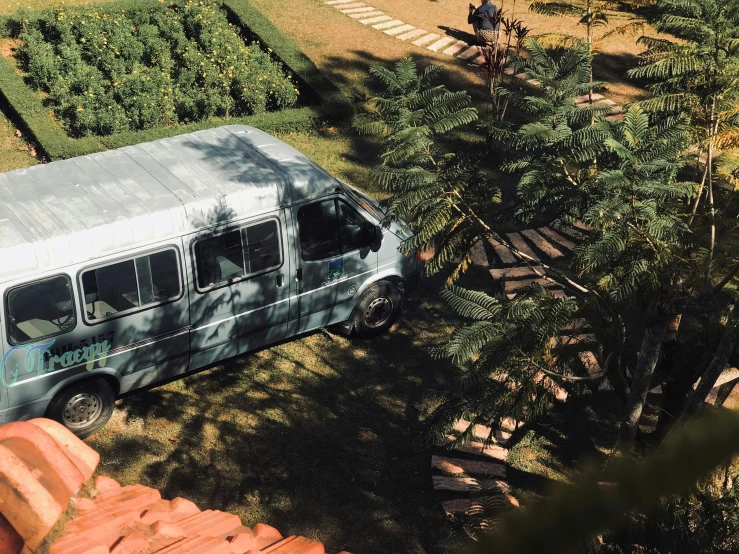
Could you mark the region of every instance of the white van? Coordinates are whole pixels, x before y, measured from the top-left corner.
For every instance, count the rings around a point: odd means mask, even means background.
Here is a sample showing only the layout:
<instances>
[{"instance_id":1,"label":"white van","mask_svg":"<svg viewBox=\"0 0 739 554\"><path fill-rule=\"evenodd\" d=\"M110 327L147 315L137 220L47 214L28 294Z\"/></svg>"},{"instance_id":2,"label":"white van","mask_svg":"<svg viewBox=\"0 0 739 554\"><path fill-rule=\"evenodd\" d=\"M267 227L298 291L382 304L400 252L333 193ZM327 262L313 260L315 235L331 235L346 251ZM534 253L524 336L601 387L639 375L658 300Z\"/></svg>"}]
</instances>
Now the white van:
<instances>
[{"instance_id":1,"label":"white van","mask_svg":"<svg viewBox=\"0 0 739 554\"><path fill-rule=\"evenodd\" d=\"M0 423L45 415L59 421L82 438L96 432L110 417L116 396L165 379L181 376L220 361L323 326L336 324L365 336L380 332L390 325L419 276L418 259L398 252L403 233L398 227L380 228L381 210L373 200L331 176L295 149L256 129L236 124L0 174L0 349Z\"/></svg>"}]
</instances>

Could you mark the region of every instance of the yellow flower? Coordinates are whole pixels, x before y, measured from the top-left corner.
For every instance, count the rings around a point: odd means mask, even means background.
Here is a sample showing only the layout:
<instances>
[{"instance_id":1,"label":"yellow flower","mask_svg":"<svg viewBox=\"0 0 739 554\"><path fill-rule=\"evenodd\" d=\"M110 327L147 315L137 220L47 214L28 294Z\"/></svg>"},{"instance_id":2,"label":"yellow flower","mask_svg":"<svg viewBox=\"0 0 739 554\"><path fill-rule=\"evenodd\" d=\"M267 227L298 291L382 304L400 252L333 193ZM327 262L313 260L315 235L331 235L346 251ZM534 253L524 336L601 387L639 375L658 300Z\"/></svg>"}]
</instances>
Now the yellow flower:
<instances>
[{"instance_id":1,"label":"yellow flower","mask_svg":"<svg viewBox=\"0 0 739 554\"><path fill-rule=\"evenodd\" d=\"M77 109L78 113L79 112L83 111L83 107L79 106Z\"/></svg>"}]
</instances>

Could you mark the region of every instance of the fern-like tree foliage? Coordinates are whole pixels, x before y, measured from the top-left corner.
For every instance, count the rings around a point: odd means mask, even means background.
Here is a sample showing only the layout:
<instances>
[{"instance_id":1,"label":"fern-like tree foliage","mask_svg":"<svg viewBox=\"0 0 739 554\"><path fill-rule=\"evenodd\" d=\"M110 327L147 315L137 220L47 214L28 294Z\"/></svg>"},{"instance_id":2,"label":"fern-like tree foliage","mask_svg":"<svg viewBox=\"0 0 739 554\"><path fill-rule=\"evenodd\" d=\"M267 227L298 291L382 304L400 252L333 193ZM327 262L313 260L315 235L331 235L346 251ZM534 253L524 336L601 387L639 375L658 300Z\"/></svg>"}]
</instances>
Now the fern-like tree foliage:
<instances>
[{"instance_id":1,"label":"fern-like tree foliage","mask_svg":"<svg viewBox=\"0 0 739 554\"><path fill-rule=\"evenodd\" d=\"M713 167L717 149L737 144L739 137L739 31L739 0L661 0L656 4L652 24L658 31L679 38L676 40L643 36L638 41L648 48L641 56L641 65L628 71L629 76L650 81L654 97L640 103L644 109L656 112L673 114L684 111L690 115L695 142L706 161L700 188L701 194L706 184L707 199L706 206L710 219L709 253L705 273L705 286L708 285L716 238L716 211L715 207ZM698 208L701 197L699 193L694 204L691 222Z\"/></svg>"},{"instance_id":2,"label":"fern-like tree foliage","mask_svg":"<svg viewBox=\"0 0 739 554\"><path fill-rule=\"evenodd\" d=\"M611 0L576 0L568 2L561 0L538 0L531 3L529 7L530 11L539 14L557 17L567 17L573 19L585 28L585 41L590 52L596 52L603 40L615 35L622 35L635 32L643 27L643 23L637 19L620 20L608 30L597 33L598 29L608 27L616 17L624 19L613 13L624 3ZM551 47L568 47L576 43L578 39L570 35L559 33L550 33L536 37L541 43ZM592 88L588 92L589 99L592 104ZM591 68L589 80L593 80ZM634 5L642 2L629 2Z\"/></svg>"},{"instance_id":3,"label":"fern-like tree foliage","mask_svg":"<svg viewBox=\"0 0 739 554\"><path fill-rule=\"evenodd\" d=\"M464 252L452 280L470 264L469 250L485 230L476 224L485 219L500 201L500 194L479 166L479 156L450 152L443 147L441 139L452 130L477 120L477 112L471 105L471 99L465 91L452 92L442 85L434 85L442 66L430 65L419 73L415 64L409 57L399 61L393 70L373 65L369 72L385 86L384 94L372 99L370 113L357 123L359 133L381 136L383 141L382 163L372 172L373 181L391 194L387 204L387 218L404 222L414 234L400 246L406 252L432 247L435 255L427 264L427 271L436 272Z\"/></svg>"},{"instance_id":4,"label":"fern-like tree foliage","mask_svg":"<svg viewBox=\"0 0 739 554\"><path fill-rule=\"evenodd\" d=\"M574 298L556 298L540 287L534 287L511 302L503 302L482 292L452 286L442 291L442 298L459 314L471 322L456 331L448 342L434 350L435 356L448 358L465 368L459 386L434 413L431 419L432 441L441 442L457 420L464 419L472 423L453 444L463 443L471 439L473 424L482 424L498 431L505 419L521 422L531 421L545 413L560 390L559 376L573 372L567 356L557 355L552 351L556 344L554 340L570 322L578 307ZM496 439L495 430L486 440L492 442Z\"/></svg>"},{"instance_id":5,"label":"fern-like tree foliage","mask_svg":"<svg viewBox=\"0 0 739 554\"><path fill-rule=\"evenodd\" d=\"M487 131L501 150L510 149L513 159L502 166L504 170L521 174L518 184L518 216L526 222L538 215L547 214L550 221L565 215L576 215L583 211L587 201L586 184L593 179L594 172L593 161L604 152L606 139L610 136L609 123L602 117L610 112L610 106L595 104L578 106L578 98L600 83L590 81L592 54L586 44L581 41L559 55L550 52L534 39L527 39L526 44L530 57L518 57L511 62L538 84L534 90L512 91L512 103L534 119L514 130L504 126L490 125Z\"/></svg>"},{"instance_id":6,"label":"fern-like tree foliage","mask_svg":"<svg viewBox=\"0 0 739 554\"><path fill-rule=\"evenodd\" d=\"M598 278L598 287L616 303L622 304L660 289L667 291L675 285L670 279L675 273L676 258L692 244L692 236L686 222L678 214L680 200L690 199L694 195L695 183L677 181L689 130L688 119L685 115L667 118L658 125L650 125L649 116L638 107L630 107L623 122L613 128L613 136L605 140L605 146L612 154L611 166L599 171L588 187L588 205L582 216L584 223L599 231L577 248L575 261L578 271Z\"/></svg>"}]
</instances>

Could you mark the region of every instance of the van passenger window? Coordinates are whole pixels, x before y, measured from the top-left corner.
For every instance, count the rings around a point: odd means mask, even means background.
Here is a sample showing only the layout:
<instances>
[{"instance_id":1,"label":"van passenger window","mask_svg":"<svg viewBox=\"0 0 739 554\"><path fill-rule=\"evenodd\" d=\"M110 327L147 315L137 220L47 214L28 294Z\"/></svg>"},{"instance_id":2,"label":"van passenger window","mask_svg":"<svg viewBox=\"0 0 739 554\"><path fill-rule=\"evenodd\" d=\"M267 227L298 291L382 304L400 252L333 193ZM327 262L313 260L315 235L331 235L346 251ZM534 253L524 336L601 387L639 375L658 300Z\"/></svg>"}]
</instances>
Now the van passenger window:
<instances>
[{"instance_id":1,"label":"van passenger window","mask_svg":"<svg viewBox=\"0 0 739 554\"><path fill-rule=\"evenodd\" d=\"M74 329L76 322L71 283L69 277L61 275L11 289L7 294L8 330L9 341L12 345L39 341L46 338L68 332Z\"/></svg>"},{"instance_id":2,"label":"van passenger window","mask_svg":"<svg viewBox=\"0 0 739 554\"><path fill-rule=\"evenodd\" d=\"M82 274L82 285L88 321L96 320L168 300L180 295L180 282L177 255L173 249L164 251L120 262L87 271Z\"/></svg>"},{"instance_id":3,"label":"van passenger window","mask_svg":"<svg viewBox=\"0 0 739 554\"><path fill-rule=\"evenodd\" d=\"M367 246L366 241L366 229L369 224L360 214L343 202L336 199L332 199L303 206L298 210L298 221L302 256L306 261L325 259Z\"/></svg>"},{"instance_id":4,"label":"van passenger window","mask_svg":"<svg viewBox=\"0 0 739 554\"><path fill-rule=\"evenodd\" d=\"M278 222L275 220L269 220L196 242L194 249L195 253L198 288L203 289L279 267L282 263Z\"/></svg>"}]
</instances>

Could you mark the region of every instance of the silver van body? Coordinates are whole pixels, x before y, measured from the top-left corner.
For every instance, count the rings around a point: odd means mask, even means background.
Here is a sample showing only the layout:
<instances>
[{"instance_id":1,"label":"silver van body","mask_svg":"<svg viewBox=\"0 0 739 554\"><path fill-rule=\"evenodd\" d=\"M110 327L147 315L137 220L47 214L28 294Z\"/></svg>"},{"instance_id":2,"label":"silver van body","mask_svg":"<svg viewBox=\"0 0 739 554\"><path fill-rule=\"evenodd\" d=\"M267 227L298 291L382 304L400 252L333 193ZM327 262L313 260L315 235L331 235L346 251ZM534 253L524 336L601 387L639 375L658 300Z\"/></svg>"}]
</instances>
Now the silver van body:
<instances>
[{"instance_id":1,"label":"silver van body","mask_svg":"<svg viewBox=\"0 0 739 554\"><path fill-rule=\"evenodd\" d=\"M394 283L402 293L418 279L417 259L399 253L402 232L397 228L379 229L381 212L372 200L333 177L295 149L256 129L236 124L0 174L0 380L0 423L44 415L55 396L81 380L102 376L116 394L126 393L323 326L349 321L365 291L379 281Z\"/></svg>"}]
</instances>

